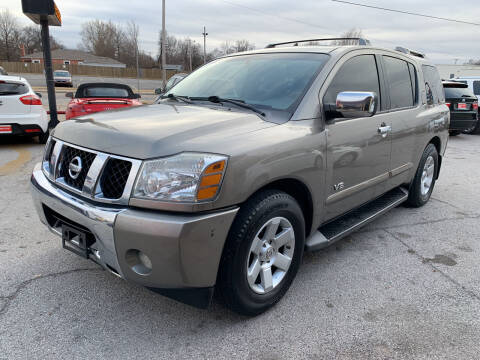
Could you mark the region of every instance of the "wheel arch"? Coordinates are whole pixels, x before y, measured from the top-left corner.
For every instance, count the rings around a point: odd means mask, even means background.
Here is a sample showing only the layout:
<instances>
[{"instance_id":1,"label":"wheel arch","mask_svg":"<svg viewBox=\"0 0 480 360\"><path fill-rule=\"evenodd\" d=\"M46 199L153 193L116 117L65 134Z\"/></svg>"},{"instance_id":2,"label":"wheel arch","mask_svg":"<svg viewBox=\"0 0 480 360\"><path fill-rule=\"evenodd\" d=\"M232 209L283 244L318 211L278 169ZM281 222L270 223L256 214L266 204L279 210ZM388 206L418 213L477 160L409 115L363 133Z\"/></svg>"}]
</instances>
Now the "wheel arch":
<instances>
[{"instance_id":1,"label":"wheel arch","mask_svg":"<svg viewBox=\"0 0 480 360\"><path fill-rule=\"evenodd\" d=\"M438 179L441 168L442 162L442 158L443 158L441 154L442 149L442 145L441 140L438 136L434 136L429 142L429 144L433 144L436 148L438 155L438 169L436 174L435 177L436 181Z\"/></svg>"},{"instance_id":2,"label":"wheel arch","mask_svg":"<svg viewBox=\"0 0 480 360\"><path fill-rule=\"evenodd\" d=\"M313 197L307 185L298 179L292 178L281 178L264 185L255 191L251 196L253 196L257 193L264 190L277 190L285 192L294 198L298 203L302 211L305 221L305 236L307 237L310 235L313 221Z\"/></svg>"}]
</instances>

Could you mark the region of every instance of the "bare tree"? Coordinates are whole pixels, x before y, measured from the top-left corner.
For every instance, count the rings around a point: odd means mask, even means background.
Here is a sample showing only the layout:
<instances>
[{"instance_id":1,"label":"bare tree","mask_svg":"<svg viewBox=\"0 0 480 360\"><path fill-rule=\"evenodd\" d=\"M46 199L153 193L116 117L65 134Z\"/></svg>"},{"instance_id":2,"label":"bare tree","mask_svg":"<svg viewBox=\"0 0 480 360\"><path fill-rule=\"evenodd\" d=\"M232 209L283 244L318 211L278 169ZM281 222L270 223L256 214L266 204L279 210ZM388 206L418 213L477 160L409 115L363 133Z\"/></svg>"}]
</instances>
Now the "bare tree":
<instances>
[{"instance_id":1,"label":"bare tree","mask_svg":"<svg viewBox=\"0 0 480 360\"><path fill-rule=\"evenodd\" d=\"M88 51L98 56L103 56L113 58L115 58L116 52L116 42L115 42L117 31L117 26L110 21L107 22L96 19L83 24L81 33L83 46Z\"/></svg>"},{"instance_id":2,"label":"bare tree","mask_svg":"<svg viewBox=\"0 0 480 360\"><path fill-rule=\"evenodd\" d=\"M32 53L36 51L42 51L43 47L42 48L41 30L40 26L32 25L24 27L21 31L20 45L23 45L25 49L25 53L28 54ZM65 47L50 34L50 45L52 50L61 49Z\"/></svg>"},{"instance_id":3,"label":"bare tree","mask_svg":"<svg viewBox=\"0 0 480 360\"><path fill-rule=\"evenodd\" d=\"M235 42L234 49L235 47L235 52L240 52L252 50L256 49L254 44L249 42L248 40L243 39L241 40L236 40Z\"/></svg>"},{"instance_id":4,"label":"bare tree","mask_svg":"<svg viewBox=\"0 0 480 360\"><path fill-rule=\"evenodd\" d=\"M227 55L236 52L235 47L231 45L230 41L226 40L221 44L220 49L223 53L225 55Z\"/></svg>"},{"instance_id":5,"label":"bare tree","mask_svg":"<svg viewBox=\"0 0 480 360\"><path fill-rule=\"evenodd\" d=\"M477 60L471 59L466 63L464 64L466 65L480 65L480 60Z\"/></svg>"},{"instance_id":6,"label":"bare tree","mask_svg":"<svg viewBox=\"0 0 480 360\"><path fill-rule=\"evenodd\" d=\"M363 33L361 29L360 29L353 28L343 33L340 37L343 38L362 38L364 37ZM346 40L337 40L332 42L332 45L357 45L359 41L355 40L350 40L344 39Z\"/></svg>"},{"instance_id":7,"label":"bare tree","mask_svg":"<svg viewBox=\"0 0 480 360\"><path fill-rule=\"evenodd\" d=\"M0 58L9 61L18 60L19 56L19 49L20 27L16 18L10 13L8 9L4 9L0 14Z\"/></svg>"}]
</instances>

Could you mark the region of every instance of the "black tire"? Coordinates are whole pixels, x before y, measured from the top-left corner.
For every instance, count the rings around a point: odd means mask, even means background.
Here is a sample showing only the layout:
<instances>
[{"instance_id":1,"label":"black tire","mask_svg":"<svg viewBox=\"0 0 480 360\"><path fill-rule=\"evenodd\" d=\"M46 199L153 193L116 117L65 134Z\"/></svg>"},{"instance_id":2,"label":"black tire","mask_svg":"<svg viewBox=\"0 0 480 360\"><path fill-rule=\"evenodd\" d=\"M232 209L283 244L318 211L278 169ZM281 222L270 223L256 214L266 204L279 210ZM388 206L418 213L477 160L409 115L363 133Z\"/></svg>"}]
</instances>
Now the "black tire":
<instances>
[{"instance_id":1,"label":"black tire","mask_svg":"<svg viewBox=\"0 0 480 360\"><path fill-rule=\"evenodd\" d=\"M300 207L293 197L283 192L275 190L265 190L253 196L242 206L231 228L225 245L220 263L216 289L219 296L228 308L242 315L255 316L265 311L277 303L284 295L289 288L299 268L303 254L305 238L305 223L303 214ZM269 220L277 217L284 217L291 223L295 237L295 245L291 263L282 280L269 292L259 294L252 290L247 279L247 262L250 256L250 250L254 237Z\"/></svg>"},{"instance_id":2,"label":"black tire","mask_svg":"<svg viewBox=\"0 0 480 360\"><path fill-rule=\"evenodd\" d=\"M449 131L449 135L452 136L456 136L462 133L460 132L462 131L455 130L451 130L453 131Z\"/></svg>"},{"instance_id":3,"label":"black tire","mask_svg":"<svg viewBox=\"0 0 480 360\"><path fill-rule=\"evenodd\" d=\"M46 144L47 141L49 137L49 130L47 130L47 131L38 136L38 140L40 144Z\"/></svg>"},{"instance_id":4,"label":"black tire","mask_svg":"<svg viewBox=\"0 0 480 360\"><path fill-rule=\"evenodd\" d=\"M414 178L411 184L410 183L409 196L407 201L407 205L414 207L420 207L426 204L429 200L431 195L434 188L438 172L439 158L438 152L436 148L433 144L429 144L425 149L421 159ZM421 190L422 182L422 175L424 170L425 164L430 156L432 157L434 162L434 166L433 179L428 192L423 195Z\"/></svg>"}]
</instances>

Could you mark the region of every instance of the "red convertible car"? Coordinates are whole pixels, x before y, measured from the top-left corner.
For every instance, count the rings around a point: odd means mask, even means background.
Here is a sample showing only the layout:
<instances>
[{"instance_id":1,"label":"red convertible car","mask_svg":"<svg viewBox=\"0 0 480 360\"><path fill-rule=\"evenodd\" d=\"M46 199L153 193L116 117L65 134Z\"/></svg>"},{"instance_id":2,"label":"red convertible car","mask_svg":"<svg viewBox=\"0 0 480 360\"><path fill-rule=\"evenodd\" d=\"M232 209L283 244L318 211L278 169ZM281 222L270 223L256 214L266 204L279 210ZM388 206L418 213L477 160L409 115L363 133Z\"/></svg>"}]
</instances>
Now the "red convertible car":
<instances>
[{"instance_id":1,"label":"red convertible car","mask_svg":"<svg viewBox=\"0 0 480 360\"><path fill-rule=\"evenodd\" d=\"M97 112L133 106L137 106L142 104L139 99L140 95L133 92L129 85L110 83L86 83L79 86L74 96L72 92L67 93L66 96L72 99L67 106L66 115L66 120L76 117L86 115Z\"/></svg>"}]
</instances>

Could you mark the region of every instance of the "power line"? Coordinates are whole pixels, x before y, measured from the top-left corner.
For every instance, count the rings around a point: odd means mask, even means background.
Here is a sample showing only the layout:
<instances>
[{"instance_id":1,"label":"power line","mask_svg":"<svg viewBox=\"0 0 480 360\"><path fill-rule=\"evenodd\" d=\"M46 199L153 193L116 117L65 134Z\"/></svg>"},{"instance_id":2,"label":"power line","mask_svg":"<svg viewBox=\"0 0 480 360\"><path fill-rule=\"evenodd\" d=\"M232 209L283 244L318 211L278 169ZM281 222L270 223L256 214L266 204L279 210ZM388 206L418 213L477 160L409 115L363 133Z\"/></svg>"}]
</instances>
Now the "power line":
<instances>
[{"instance_id":1,"label":"power line","mask_svg":"<svg viewBox=\"0 0 480 360\"><path fill-rule=\"evenodd\" d=\"M232 2L225 0L219 0L230 5L242 8L248 9L248 10L263 14L264 15L280 18L289 21L299 23L305 25L314 27L319 28L323 30L328 30L328 29L317 25L300 20L270 13L261 10Z\"/></svg>"},{"instance_id":2,"label":"power line","mask_svg":"<svg viewBox=\"0 0 480 360\"><path fill-rule=\"evenodd\" d=\"M460 20L453 19L434 16L423 14L416 13L405 11L387 8L380 7L352 2L340 0L332 0L330 1L341 3L357 6L392 12L416 16L423 17L452 22L460 23L477 26L480 26L480 23L477 23Z\"/></svg>"},{"instance_id":3,"label":"power line","mask_svg":"<svg viewBox=\"0 0 480 360\"><path fill-rule=\"evenodd\" d=\"M283 16L271 13L269 13L259 9L250 7L226 0L218 0L230 5L242 8L265 15L279 18L290 21L295 22L309 26L319 28L323 30L326 30L330 33L331 30L317 25L293 18ZM331 1L341 2L349 4L374 8L388 11L392 11L396 12L397 10L376 7L345 1L335 0ZM371 40L391 44L394 46L398 46L398 42L390 40L383 39L367 36ZM421 50L430 53L436 52L437 49L434 50L428 47ZM399 12L413 15L431 17L426 15L412 13L399 11ZM437 54L452 56L456 56L457 55L442 52ZM444 20L443 18L432 17L435 19L439 19ZM458 21L451 19L444 19L450 21ZM475 23L469 23L467 24L480 25Z\"/></svg>"}]
</instances>

